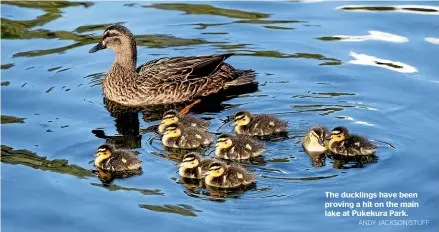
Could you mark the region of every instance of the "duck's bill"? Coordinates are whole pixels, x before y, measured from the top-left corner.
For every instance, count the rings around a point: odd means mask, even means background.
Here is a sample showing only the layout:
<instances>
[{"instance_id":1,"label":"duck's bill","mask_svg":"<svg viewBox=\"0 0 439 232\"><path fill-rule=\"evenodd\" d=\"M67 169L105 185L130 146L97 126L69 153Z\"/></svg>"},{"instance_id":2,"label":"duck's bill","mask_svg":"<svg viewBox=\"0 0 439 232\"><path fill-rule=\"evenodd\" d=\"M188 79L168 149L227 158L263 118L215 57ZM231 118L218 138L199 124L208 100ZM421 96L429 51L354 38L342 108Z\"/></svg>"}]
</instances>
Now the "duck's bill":
<instances>
[{"instance_id":1,"label":"duck's bill","mask_svg":"<svg viewBox=\"0 0 439 232\"><path fill-rule=\"evenodd\" d=\"M95 156L97 156L95 157L99 156L99 153L95 153L95 154L92 155Z\"/></svg>"},{"instance_id":2,"label":"duck's bill","mask_svg":"<svg viewBox=\"0 0 439 232\"><path fill-rule=\"evenodd\" d=\"M100 41L98 44L91 49L90 48L89 53L93 53L98 51L101 50L106 49L106 45L105 47Z\"/></svg>"},{"instance_id":3,"label":"duck's bill","mask_svg":"<svg viewBox=\"0 0 439 232\"><path fill-rule=\"evenodd\" d=\"M318 142L321 146L325 146L324 139L318 139Z\"/></svg>"}]
</instances>

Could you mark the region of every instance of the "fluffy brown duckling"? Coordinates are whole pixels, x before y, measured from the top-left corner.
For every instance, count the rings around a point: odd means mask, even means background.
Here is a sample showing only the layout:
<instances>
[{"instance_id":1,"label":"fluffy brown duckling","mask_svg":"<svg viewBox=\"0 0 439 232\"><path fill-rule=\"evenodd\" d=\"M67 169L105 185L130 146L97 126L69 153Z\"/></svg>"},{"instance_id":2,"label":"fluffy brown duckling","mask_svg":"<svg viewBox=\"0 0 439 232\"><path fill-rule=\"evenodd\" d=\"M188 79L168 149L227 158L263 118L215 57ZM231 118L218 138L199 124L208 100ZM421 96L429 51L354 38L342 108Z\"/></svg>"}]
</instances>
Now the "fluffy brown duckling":
<instances>
[{"instance_id":1,"label":"fluffy brown duckling","mask_svg":"<svg viewBox=\"0 0 439 232\"><path fill-rule=\"evenodd\" d=\"M162 142L165 146L174 148L187 149L194 149L203 147L207 147L212 144L213 140L213 135L197 128L191 127L187 127L185 128L176 124L170 124L165 130L165 132L162 138Z\"/></svg>"},{"instance_id":2,"label":"fluffy brown duckling","mask_svg":"<svg viewBox=\"0 0 439 232\"><path fill-rule=\"evenodd\" d=\"M181 177L193 179L203 179L208 170L208 168L210 164L216 161L216 159L208 158L204 159L203 160L201 155L197 153L193 152L192 152L185 155L184 156L179 168L179 174Z\"/></svg>"},{"instance_id":3,"label":"fluffy brown duckling","mask_svg":"<svg viewBox=\"0 0 439 232\"><path fill-rule=\"evenodd\" d=\"M138 159L135 153L131 151L123 149L116 149L114 145L110 144L105 144L98 147L96 155L95 153L96 158L94 163L97 168L104 170L120 172L120 171L124 171L140 169L142 161Z\"/></svg>"},{"instance_id":4,"label":"fluffy brown duckling","mask_svg":"<svg viewBox=\"0 0 439 232\"><path fill-rule=\"evenodd\" d=\"M195 127L204 131L207 131L209 127L209 122L205 120L201 119L189 114L184 115L179 112L175 110L169 110L163 114L162 120L158 128L159 133L163 134L168 126L176 123L184 127Z\"/></svg>"},{"instance_id":5,"label":"fluffy brown duckling","mask_svg":"<svg viewBox=\"0 0 439 232\"><path fill-rule=\"evenodd\" d=\"M256 176L248 171L242 167L238 165L234 164L229 165L221 161L217 161L210 164L208 170L207 174L205 178L205 184L209 186L220 188L237 188L247 186L256 182Z\"/></svg>"},{"instance_id":6,"label":"fluffy brown duckling","mask_svg":"<svg viewBox=\"0 0 439 232\"><path fill-rule=\"evenodd\" d=\"M329 141L328 146L328 150L333 153L341 155L350 156L372 155L377 150L377 146L372 143L366 138L358 135L350 134L347 128L343 127L336 127L331 131L331 135L328 137Z\"/></svg>"},{"instance_id":7,"label":"fluffy brown duckling","mask_svg":"<svg viewBox=\"0 0 439 232\"><path fill-rule=\"evenodd\" d=\"M240 111L234 115L234 119L235 131L238 134L256 136L268 136L276 134L284 133L287 131L288 123L287 121L281 120L273 115L267 114L251 114L247 111Z\"/></svg>"},{"instance_id":8,"label":"fluffy brown duckling","mask_svg":"<svg viewBox=\"0 0 439 232\"><path fill-rule=\"evenodd\" d=\"M311 128L307 133L303 139L302 142L303 147L307 152L311 152L318 153L318 152L322 153L326 152L327 149L327 145L326 138L328 135L328 131L324 126L320 125L315 125L311 127Z\"/></svg>"},{"instance_id":9,"label":"fluffy brown duckling","mask_svg":"<svg viewBox=\"0 0 439 232\"><path fill-rule=\"evenodd\" d=\"M239 161L242 160L247 160L253 157L260 156L265 149L265 145L262 143L256 141L247 136L241 135L236 136L228 134L223 134L218 137L216 144L215 155L219 158Z\"/></svg>"}]
</instances>

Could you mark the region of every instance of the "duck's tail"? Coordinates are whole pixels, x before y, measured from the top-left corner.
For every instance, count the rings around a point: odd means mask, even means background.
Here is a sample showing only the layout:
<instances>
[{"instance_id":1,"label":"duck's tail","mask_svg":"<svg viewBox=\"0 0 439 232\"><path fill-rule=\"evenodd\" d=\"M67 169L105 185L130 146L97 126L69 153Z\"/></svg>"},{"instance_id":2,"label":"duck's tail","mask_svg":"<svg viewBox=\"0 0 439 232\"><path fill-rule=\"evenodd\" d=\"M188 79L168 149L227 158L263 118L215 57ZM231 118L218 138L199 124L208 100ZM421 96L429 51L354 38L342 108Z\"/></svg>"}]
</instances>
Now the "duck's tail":
<instances>
[{"instance_id":1,"label":"duck's tail","mask_svg":"<svg viewBox=\"0 0 439 232\"><path fill-rule=\"evenodd\" d=\"M256 72L253 70L238 70L240 69L234 70L235 74L238 77L230 81L225 84L225 88L229 88L229 87L246 85L251 84L257 84L257 82L255 80L256 76Z\"/></svg>"}]
</instances>

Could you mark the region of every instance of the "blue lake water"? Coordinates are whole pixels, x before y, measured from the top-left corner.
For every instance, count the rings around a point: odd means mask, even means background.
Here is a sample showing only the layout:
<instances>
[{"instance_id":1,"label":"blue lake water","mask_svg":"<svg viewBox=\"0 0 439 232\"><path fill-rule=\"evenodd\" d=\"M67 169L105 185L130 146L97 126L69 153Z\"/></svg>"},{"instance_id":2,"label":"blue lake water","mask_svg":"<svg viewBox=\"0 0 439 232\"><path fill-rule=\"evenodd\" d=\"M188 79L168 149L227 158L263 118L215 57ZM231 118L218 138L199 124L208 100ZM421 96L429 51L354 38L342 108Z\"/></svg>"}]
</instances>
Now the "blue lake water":
<instances>
[{"instance_id":1,"label":"blue lake water","mask_svg":"<svg viewBox=\"0 0 439 232\"><path fill-rule=\"evenodd\" d=\"M100 2L84 3L2 2L1 78L2 150L1 179L2 231L129 231L140 230L163 231L312 231L320 230L337 231L438 231L438 173L439 157L437 153L439 78L439 2L385 2L198 2L169 4L141 2ZM228 116L243 108L255 113L272 113L289 122L289 140L266 142L265 164L248 166L257 176L257 186L246 191L224 193L184 184L179 180L177 170L178 158L163 149L159 137L146 129L158 122L157 116L141 113L114 112L104 103L100 82L114 60L114 54L110 49L89 55L88 50L98 42L105 27L114 23L122 23L138 37L138 64L161 57L235 52L226 62L240 69L253 69L257 72L258 90L232 95L194 111L198 116L210 119L212 132L228 132L232 127L222 125ZM327 192L410 192L418 194L419 208L407 208L408 217L324 217L325 193ZM365 135L378 145L377 159L346 162L328 157L324 160L308 156L302 149L301 138L313 124L323 124L330 128L341 125L356 133ZM106 141L122 144L138 151L143 162L143 174L105 184L93 173L92 154ZM359 219L393 219L430 220L429 226L359 226Z\"/></svg>"}]
</instances>

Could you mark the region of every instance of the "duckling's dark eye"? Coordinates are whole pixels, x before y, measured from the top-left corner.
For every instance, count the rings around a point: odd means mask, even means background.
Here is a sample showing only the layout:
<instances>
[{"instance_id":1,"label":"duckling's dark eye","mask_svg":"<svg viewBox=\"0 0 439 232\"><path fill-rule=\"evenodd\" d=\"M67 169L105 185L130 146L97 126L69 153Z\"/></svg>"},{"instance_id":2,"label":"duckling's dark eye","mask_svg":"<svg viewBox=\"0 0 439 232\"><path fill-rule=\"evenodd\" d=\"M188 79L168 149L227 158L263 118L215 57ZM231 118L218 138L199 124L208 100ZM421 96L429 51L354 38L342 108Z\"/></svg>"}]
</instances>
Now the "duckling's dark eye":
<instances>
[{"instance_id":1,"label":"duckling's dark eye","mask_svg":"<svg viewBox=\"0 0 439 232\"><path fill-rule=\"evenodd\" d=\"M238 116L240 117L236 117L235 120L243 120L244 118L244 116Z\"/></svg>"}]
</instances>

